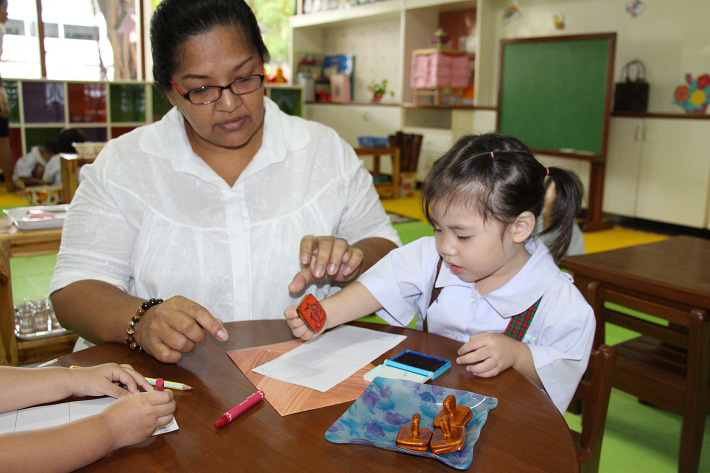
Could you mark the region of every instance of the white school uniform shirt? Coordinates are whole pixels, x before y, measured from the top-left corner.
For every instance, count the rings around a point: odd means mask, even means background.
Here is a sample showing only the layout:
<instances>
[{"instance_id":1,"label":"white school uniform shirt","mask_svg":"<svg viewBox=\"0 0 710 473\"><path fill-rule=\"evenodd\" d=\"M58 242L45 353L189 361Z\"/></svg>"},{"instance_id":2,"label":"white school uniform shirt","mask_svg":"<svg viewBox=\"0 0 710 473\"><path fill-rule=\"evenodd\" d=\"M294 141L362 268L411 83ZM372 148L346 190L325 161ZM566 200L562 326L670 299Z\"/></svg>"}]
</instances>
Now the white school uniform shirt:
<instances>
[{"instance_id":1,"label":"white school uniform shirt","mask_svg":"<svg viewBox=\"0 0 710 473\"><path fill-rule=\"evenodd\" d=\"M36 165L40 164L45 168L47 164L42 154L39 146L33 146L29 152L21 157L16 161L12 179L15 181L21 178L27 178L31 177Z\"/></svg>"},{"instance_id":2,"label":"white school uniform shirt","mask_svg":"<svg viewBox=\"0 0 710 473\"><path fill-rule=\"evenodd\" d=\"M352 243L371 237L384 237L399 245L400 241L381 204L370 177L351 147L328 127L282 113L274 102L265 97L265 121L262 147L231 187L194 153L186 136L183 116L175 107L161 120L110 141L92 164L81 167L81 181L64 224L60 251L49 291L56 291L76 281L91 279L107 282L141 298L164 298L180 294L206 307L214 316L226 321L283 318L283 310L301 299L289 296L288 285L300 270L299 251L301 238L306 235L334 235ZM339 289L323 283L307 289L321 299ZM95 317L101 317L101 309L97 308Z\"/></svg>"},{"instance_id":3,"label":"white school uniform shirt","mask_svg":"<svg viewBox=\"0 0 710 473\"><path fill-rule=\"evenodd\" d=\"M61 165L61 154L58 153L52 156L48 161L45 167L42 179L47 183L47 185L60 187L62 186Z\"/></svg>"},{"instance_id":4,"label":"white school uniform shirt","mask_svg":"<svg viewBox=\"0 0 710 473\"><path fill-rule=\"evenodd\" d=\"M434 237L425 237L392 251L360 277L359 281L367 288L384 308L377 313L390 324L403 326L408 324L416 314L426 314L429 331L466 343L472 335L483 332L504 332L512 316L522 313L542 297L541 301L523 340L530 348L536 370L548 395L560 411L564 413L587 366L595 329L595 321L592 308L573 284L570 276L560 271L544 244L538 240L530 240L525 247L532 255L522 269L505 285L483 296L478 293L474 284L462 281L443 263L435 283L436 266L439 260ZM435 302L428 308L433 284L443 289ZM417 328L422 330L422 316L417 319Z\"/></svg>"}]
</instances>

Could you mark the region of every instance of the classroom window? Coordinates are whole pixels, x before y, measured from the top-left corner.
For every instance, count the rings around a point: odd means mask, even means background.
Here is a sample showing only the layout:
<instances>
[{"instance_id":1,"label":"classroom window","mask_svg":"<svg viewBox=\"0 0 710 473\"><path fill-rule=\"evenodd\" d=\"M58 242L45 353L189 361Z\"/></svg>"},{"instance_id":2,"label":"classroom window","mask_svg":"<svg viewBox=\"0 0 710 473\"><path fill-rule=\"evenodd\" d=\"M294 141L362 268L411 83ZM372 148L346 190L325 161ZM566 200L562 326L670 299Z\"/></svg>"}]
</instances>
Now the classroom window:
<instances>
[{"instance_id":1,"label":"classroom window","mask_svg":"<svg viewBox=\"0 0 710 473\"><path fill-rule=\"evenodd\" d=\"M141 51L139 26L140 0L40 0L42 28L38 28L38 17L37 2L16 0L9 3L8 18L3 44L2 75L9 78L44 78L62 80L136 80L145 78L141 70Z\"/></svg>"},{"instance_id":2,"label":"classroom window","mask_svg":"<svg viewBox=\"0 0 710 473\"><path fill-rule=\"evenodd\" d=\"M9 18L5 25L6 30L5 35L19 35L21 36L25 34L25 22L20 20L11 20Z\"/></svg>"},{"instance_id":3,"label":"classroom window","mask_svg":"<svg viewBox=\"0 0 710 473\"><path fill-rule=\"evenodd\" d=\"M137 20L138 2L133 0L124 1L108 0L41 0L42 18L45 32L44 42L46 69L46 77L50 79L73 80L138 80L138 44ZM56 31L49 25L57 25Z\"/></svg>"},{"instance_id":4,"label":"classroom window","mask_svg":"<svg viewBox=\"0 0 710 473\"><path fill-rule=\"evenodd\" d=\"M39 48L39 42L36 30L37 10L35 1L16 1L9 1L8 8L8 20L6 24L6 33L3 38L2 64L0 69L3 78L41 78L41 70Z\"/></svg>"},{"instance_id":5,"label":"classroom window","mask_svg":"<svg viewBox=\"0 0 710 473\"><path fill-rule=\"evenodd\" d=\"M98 27L93 26L73 25L64 25L64 37L67 39L78 39L94 41L99 41L99 31Z\"/></svg>"},{"instance_id":6,"label":"classroom window","mask_svg":"<svg viewBox=\"0 0 710 473\"><path fill-rule=\"evenodd\" d=\"M290 67L288 59L289 39L289 17L293 15L295 3L291 0L246 0L247 4L251 7L254 12L258 22L264 42L268 49L271 56L271 63L264 65L268 76L273 76L278 68L282 68L285 76L290 79L291 75Z\"/></svg>"}]
</instances>

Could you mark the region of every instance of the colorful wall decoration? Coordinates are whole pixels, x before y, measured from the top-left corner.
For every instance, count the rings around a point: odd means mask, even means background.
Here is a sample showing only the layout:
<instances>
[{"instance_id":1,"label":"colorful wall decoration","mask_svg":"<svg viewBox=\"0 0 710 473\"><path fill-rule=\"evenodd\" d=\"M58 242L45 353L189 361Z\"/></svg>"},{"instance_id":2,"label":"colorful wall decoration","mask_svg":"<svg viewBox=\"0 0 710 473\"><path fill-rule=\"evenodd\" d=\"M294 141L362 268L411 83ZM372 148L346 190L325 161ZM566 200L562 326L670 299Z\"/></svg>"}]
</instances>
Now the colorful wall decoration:
<instances>
[{"instance_id":1,"label":"colorful wall decoration","mask_svg":"<svg viewBox=\"0 0 710 473\"><path fill-rule=\"evenodd\" d=\"M626 10L629 15L633 18L635 18L642 14L645 10L646 6L641 0L629 0L626 5Z\"/></svg>"},{"instance_id":2,"label":"colorful wall decoration","mask_svg":"<svg viewBox=\"0 0 710 473\"><path fill-rule=\"evenodd\" d=\"M710 102L710 75L707 73L701 75L693 80L691 73L686 73L685 78L686 84L680 85L675 89L674 96L674 103L682 107L688 113L696 113L700 114L705 113Z\"/></svg>"},{"instance_id":3,"label":"colorful wall decoration","mask_svg":"<svg viewBox=\"0 0 710 473\"><path fill-rule=\"evenodd\" d=\"M503 23L508 23L512 20L520 16L520 10L515 6L512 6L508 7L503 11L502 18Z\"/></svg>"}]
</instances>

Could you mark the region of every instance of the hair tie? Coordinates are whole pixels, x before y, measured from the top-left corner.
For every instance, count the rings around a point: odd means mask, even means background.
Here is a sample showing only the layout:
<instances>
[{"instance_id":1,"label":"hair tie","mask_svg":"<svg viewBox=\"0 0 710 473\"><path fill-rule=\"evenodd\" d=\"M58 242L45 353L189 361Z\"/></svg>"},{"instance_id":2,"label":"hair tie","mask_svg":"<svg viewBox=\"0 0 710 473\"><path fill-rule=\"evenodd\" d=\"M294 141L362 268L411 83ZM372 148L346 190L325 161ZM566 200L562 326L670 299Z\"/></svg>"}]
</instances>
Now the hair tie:
<instances>
[{"instance_id":1,"label":"hair tie","mask_svg":"<svg viewBox=\"0 0 710 473\"><path fill-rule=\"evenodd\" d=\"M550 175L550 171L549 168L546 167L545 170L546 168L546 176L549 176Z\"/></svg>"}]
</instances>

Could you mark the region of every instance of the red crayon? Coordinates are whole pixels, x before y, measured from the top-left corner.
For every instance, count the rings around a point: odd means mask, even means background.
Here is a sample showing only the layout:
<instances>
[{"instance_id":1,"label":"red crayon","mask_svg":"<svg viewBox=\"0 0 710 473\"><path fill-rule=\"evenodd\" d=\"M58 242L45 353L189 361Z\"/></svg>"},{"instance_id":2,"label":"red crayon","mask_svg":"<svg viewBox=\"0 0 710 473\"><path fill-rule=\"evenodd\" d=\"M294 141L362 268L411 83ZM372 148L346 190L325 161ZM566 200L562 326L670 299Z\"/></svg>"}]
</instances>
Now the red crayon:
<instances>
[{"instance_id":1,"label":"red crayon","mask_svg":"<svg viewBox=\"0 0 710 473\"><path fill-rule=\"evenodd\" d=\"M155 387L157 391L164 391L164 379L162 378L157 378L155 383Z\"/></svg>"},{"instance_id":2,"label":"red crayon","mask_svg":"<svg viewBox=\"0 0 710 473\"><path fill-rule=\"evenodd\" d=\"M217 419L214 425L217 428L222 427L263 399L266 396L262 390L256 392L228 411L224 413L221 417Z\"/></svg>"}]
</instances>

